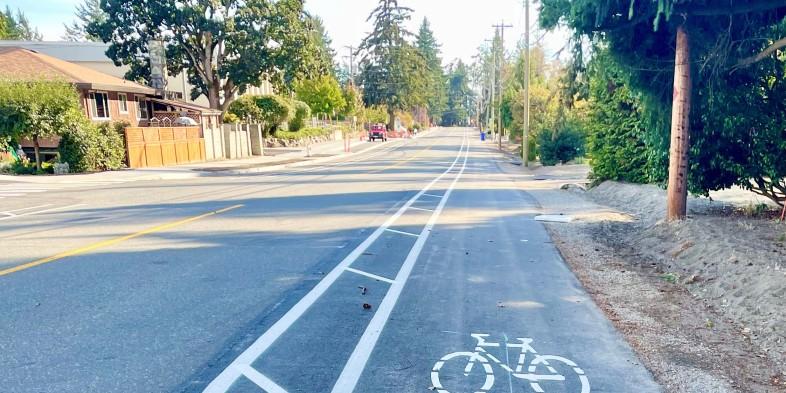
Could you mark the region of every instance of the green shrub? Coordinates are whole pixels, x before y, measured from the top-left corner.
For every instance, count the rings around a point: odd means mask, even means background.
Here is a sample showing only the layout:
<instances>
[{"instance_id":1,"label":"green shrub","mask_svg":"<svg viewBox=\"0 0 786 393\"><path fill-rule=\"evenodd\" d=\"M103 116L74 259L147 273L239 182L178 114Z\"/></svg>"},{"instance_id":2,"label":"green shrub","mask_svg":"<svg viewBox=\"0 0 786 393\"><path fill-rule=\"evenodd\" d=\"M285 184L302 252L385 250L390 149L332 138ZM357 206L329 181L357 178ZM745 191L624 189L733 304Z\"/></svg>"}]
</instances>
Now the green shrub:
<instances>
[{"instance_id":1,"label":"green shrub","mask_svg":"<svg viewBox=\"0 0 786 393\"><path fill-rule=\"evenodd\" d=\"M223 119L223 123L228 124L233 124L240 123L240 119L237 115L227 112L229 113L224 114Z\"/></svg>"},{"instance_id":2,"label":"green shrub","mask_svg":"<svg viewBox=\"0 0 786 393\"><path fill-rule=\"evenodd\" d=\"M317 137L331 135L335 130L331 128L304 128L298 131L280 131L276 132L276 137L282 139L288 139L292 140L303 139L309 137Z\"/></svg>"},{"instance_id":3,"label":"green shrub","mask_svg":"<svg viewBox=\"0 0 786 393\"><path fill-rule=\"evenodd\" d=\"M59 135L66 131L77 127L87 119L79 103L79 97L72 84L61 82L40 81L36 82L0 80L0 139L18 141L23 138L35 139ZM36 164L41 165L41 161Z\"/></svg>"},{"instance_id":4,"label":"green shrub","mask_svg":"<svg viewBox=\"0 0 786 393\"><path fill-rule=\"evenodd\" d=\"M230 123L236 123L248 120L254 122L262 120L262 112L257 104L258 96L245 95L240 97L230 104L227 114L225 117L225 122ZM232 116L233 121L226 121L226 117L227 116Z\"/></svg>"},{"instance_id":5,"label":"green shrub","mask_svg":"<svg viewBox=\"0 0 786 393\"><path fill-rule=\"evenodd\" d=\"M268 130L268 133L273 133L285 122L291 121L294 116L294 111L287 99L278 96L270 95L265 96L259 96L255 97L256 104L260 111L260 119L265 125Z\"/></svg>"},{"instance_id":6,"label":"green shrub","mask_svg":"<svg viewBox=\"0 0 786 393\"><path fill-rule=\"evenodd\" d=\"M642 112L642 103L626 84L621 71L611 60L605 57L605 52L601 52L600 56L592 61L591 68L589 114L587 123L588 137L587 145L593 177L596 181L613 180L637 183L646 183L650 181L648 152L646 124Z\"/></svg>"},{"instance_id":7,"label":"green shrub","mask_svg":"<svg viewBox=\"0 0 786 393\"><path fill-rule=\"evenodd\" d=\"M558 131L554 139L549 131L542 132L538 137L539 141L540 160L543 165L549 166L570 161L584 154L584 134L575 127L565 126Z\"/></svg>"},{"instance_id":8,"label":"green shrub","mask_svg":"<svg viewBox=\"0 0 786 393\"><path fill-rule=\"evenodd\" d=\"M97 125L85 122L79 126L64 133L59 146L60 161L68 163L71 172L89 172L105 170L116 170L123 166L125 155L125 149L120 132L127 126L123 123L104 123Z\"/></svg>"},{"instance_id":9,"label":"green shrub","mask_svg":"<svg viewBox=\"0 0 786 393\"><path fill-rule=\"evenodd\" d=\"M294 109L294 114L293 118L289 121L289 131L298 131L302 129L305 125L306 121L310 118L311 114L311 110L309 106L304 102L296 100L293 100L291 105Z\"/></svg>"},{"instance_id":10,"label":"green shrub","mask_svg":"<svg viewBox=\"0 0 786 393\"><path fill-rule=\"evenodd\" d=\"M99 157L97 170L116 170L124 167L125 155L125 149L123 137L124 129L131 125L126 122L115 122L111 123L103 123L98 126L99 140Z\"/></svg>"}]
</instances>

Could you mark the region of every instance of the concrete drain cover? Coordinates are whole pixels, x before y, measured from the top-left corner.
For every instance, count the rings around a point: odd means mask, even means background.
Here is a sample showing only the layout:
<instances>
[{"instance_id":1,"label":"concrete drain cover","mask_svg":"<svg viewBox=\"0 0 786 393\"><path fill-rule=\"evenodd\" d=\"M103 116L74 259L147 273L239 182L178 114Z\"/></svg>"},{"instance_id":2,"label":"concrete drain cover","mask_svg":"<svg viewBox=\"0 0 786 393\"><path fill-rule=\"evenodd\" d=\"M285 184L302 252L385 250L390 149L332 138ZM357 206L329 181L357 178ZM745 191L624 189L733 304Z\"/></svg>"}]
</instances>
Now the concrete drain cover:
<instances>
[{"instance_id":1,"label":"concrete drain cover","mask_svg":"<svg viewBox=\"0 0 786 393\"><path fill-rule=\"evenodd\" d=\"M566 215L540 215L533 218L537 221L546 222L569 223L573 221L574 217Z\"/></svg>"}]
</instances>

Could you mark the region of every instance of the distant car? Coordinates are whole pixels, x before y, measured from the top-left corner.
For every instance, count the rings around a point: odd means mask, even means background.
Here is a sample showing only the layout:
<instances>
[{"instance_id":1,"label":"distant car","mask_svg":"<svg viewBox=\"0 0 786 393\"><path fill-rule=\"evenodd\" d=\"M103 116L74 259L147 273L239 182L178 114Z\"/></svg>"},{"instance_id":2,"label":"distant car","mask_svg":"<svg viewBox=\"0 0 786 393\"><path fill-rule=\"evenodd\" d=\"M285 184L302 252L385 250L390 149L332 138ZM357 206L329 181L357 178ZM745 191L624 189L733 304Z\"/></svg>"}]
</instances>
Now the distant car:
<instances>
[{"instance_id":1,"label":"distant car","mask_svg":"<svg viewBox=\"0 0 786 393\"><path fill-rule=\"evenodd\" d=\"M372 126L368 134L368 141L370 142L379 139L383 141L387 141L387 130L385 125L377 124Z\"/></svg>"},{"instance_id":2,"label":"distant car","mask_svg":"<svg viewBox=\"0 0 786 393\"><path fill-rule=\"evenodd\" d=\"M189 117L181 116L183 117L179 117L172 123L176 126L195 126L199 125L195 120Z\"/></svg>"}]
</instances>

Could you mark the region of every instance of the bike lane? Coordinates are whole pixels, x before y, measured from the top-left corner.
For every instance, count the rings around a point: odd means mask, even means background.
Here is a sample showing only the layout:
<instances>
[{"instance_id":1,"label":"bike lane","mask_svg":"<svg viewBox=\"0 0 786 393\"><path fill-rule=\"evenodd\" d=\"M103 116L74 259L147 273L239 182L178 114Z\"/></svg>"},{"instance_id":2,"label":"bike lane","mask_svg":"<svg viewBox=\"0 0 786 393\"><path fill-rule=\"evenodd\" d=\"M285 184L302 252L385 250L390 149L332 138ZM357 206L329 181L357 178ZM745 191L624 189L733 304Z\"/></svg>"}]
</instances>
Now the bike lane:
<instances>
[{"instance_id":1,"label":"bike lane","mask_svg":"<svg viewBox=\"0 0 786 393\"><path fill-rule=\"evenodd\" d=\"M406 392L437 391L442 393L487 392L660 392L659 387L622 338L592 301L563 261L543 226L532 218L538 213L536 203L525 192L515 189L497 167L499 156L491 148L474 147L463 178L455 189L419 258L396 306L377 343L354 392ZM480 348L474 334L486 341Z\"/></svg>"}]
</instances>

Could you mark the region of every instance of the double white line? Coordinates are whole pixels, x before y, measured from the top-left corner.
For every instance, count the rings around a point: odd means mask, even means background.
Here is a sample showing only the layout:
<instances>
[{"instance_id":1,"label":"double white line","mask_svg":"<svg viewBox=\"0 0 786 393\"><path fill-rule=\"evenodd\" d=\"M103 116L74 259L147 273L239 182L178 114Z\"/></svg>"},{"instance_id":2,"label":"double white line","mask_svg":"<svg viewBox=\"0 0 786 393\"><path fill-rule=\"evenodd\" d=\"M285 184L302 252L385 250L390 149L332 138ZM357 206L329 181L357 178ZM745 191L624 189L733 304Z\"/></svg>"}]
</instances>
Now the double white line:
<instances>
[{"instance_id":1,"label":"double white line","mask_svg":"<svg viewBox=\"0 0 786 393\"><path fill-rule=\"evenodd\" d=\"M286 393L286 391L255 369L250 366L307 311L363 253L422 196L456 167L463 156L459 171L423 229L394 280L390 280L391 287L381 303L345 366L332 391L334 393L348 393L353 391L363 371L373 349L406 283L432 229L457 183L465 170L469 152L469 143L465 133L459 152L450 167L409 200L346 257L280 319L274 324L210 383L204 391L206 393L226 393L240 377L244 376L270 393Z\"/></svg>"}]
</instances>

